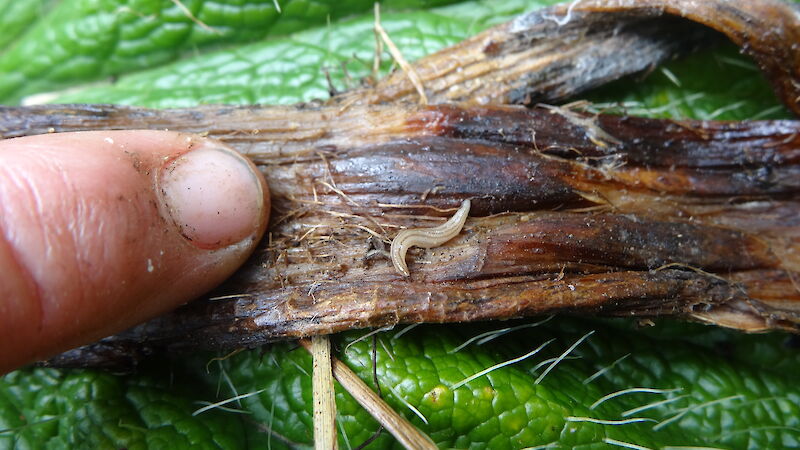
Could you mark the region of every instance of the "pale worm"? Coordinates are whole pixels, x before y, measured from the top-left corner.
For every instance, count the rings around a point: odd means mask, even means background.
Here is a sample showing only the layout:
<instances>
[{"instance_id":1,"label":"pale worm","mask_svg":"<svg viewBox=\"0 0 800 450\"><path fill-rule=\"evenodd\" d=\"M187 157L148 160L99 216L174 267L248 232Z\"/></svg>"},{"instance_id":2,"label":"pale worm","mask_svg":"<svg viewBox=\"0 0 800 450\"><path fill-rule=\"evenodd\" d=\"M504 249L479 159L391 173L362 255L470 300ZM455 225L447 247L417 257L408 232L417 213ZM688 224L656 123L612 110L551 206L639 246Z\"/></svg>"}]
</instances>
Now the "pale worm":
<instances>
[{"instance_id":1,"label":"pale worm","mask_svg":"<svg viewBox=\"0 0 800 450\"><path fill-rule=\"evenodd\" d=\"M471 204L469 199L466 199L456 213L445 223L439 226L431 228L426 228L410 229L399 232L392 242L391 246L390 255L391 259L396 270L404 276L408 277L410 274L408 267L405 261L406 254L409 248L415 246L425 248L431 248L439 246L453 238L460 233L468 216Z\"/></svg>"}]
</instances>

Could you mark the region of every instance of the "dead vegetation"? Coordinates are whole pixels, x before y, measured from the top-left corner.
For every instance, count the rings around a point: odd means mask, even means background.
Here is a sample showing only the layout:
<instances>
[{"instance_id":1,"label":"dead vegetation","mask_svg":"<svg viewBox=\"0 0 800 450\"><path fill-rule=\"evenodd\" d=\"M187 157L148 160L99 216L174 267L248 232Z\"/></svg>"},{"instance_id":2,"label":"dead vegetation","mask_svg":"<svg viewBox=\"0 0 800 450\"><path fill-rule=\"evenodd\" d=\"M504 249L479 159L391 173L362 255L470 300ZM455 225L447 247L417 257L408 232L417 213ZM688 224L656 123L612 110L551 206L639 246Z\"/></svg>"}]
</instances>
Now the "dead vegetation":
<instances>
[{"instance_id":1,"label":"dead vegetation","mask_svg":"<svg viewBox=\"0 0 800 450\"><path fill-rule=\"evenodd\" d=\"M542 101L554 102L613 79L652 68L663 60L713 38L700 22L726 34L757 59L786 105L797 111L796 55L790 50L800 27L784 3L768 0L731 9L720 2L647 1L621 7L616 2L584 1L528 14L413 64L419 84L401 70L372 86L344 93L323 104L290 107L212 106L166 111L124 107L77 105L0 109L0 133L3 137L94 128L169 129L202 133L233 146L259 164L271 187L273 208L269 236L247 265L227 284L203 300L103 342L63 356L61 365L100 348L111 361L115 348L178 349L254 346L274 340L401 323L473 321L565 312L648 317L670 315L746 330L799 329L800 229L800 126L796 121L732 122L656 120L588 112L587 105L535 106ZM393 268L385 250L401 229L439 226L467 198L473 206L462 233L439 248L409 251L412 277L404 279ZM419 105L420 87L431 104Z\"/></svg>"}]
</instances>

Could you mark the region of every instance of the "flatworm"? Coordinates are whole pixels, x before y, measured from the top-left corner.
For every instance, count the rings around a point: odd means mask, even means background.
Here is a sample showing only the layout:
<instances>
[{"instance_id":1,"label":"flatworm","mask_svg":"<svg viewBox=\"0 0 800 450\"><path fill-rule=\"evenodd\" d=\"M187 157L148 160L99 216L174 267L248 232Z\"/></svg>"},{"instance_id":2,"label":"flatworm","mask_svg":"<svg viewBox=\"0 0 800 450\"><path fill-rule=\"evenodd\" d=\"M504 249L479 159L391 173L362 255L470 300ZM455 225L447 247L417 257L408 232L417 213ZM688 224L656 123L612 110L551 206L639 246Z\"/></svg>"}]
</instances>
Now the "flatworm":
<instances>
[{"instance_id":1,"label":"flatworm","mask_svg":"<svg viewBox=\"0 0 800 450\"><path fill-rule=\"evenodd\" d=\"M421 228L404 230L397 234L391 245L390 256L394 266L397 271L407 278L410 274L405 259L408 249L414 246L425 248L433 248L441 245L458 235L463 227L470 210L471 203L469 199L466 199L456 213L446 222L439 226L431 228Z\"/></svg>"}]
</instances>

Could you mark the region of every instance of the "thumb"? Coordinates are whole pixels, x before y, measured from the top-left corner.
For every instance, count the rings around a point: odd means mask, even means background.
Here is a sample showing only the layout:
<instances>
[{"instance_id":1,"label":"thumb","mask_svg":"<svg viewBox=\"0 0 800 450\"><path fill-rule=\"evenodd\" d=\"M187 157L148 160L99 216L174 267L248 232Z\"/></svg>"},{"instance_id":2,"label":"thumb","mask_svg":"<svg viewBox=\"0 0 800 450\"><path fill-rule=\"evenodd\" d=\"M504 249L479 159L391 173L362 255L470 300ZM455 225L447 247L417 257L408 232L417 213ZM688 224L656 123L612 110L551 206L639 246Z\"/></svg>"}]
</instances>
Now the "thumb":
<instances>
[{"instance_id":1,"label":"thumb","mask_svg":"<svg viewBox=\"0 0 800 450\"><path fill-rule=\"evenodd\" d=\"M181 133L149 131L111 131L43 135L0 141L0 374L19 366L112 334L171 309L215 287L243 263L265 231L270 204L267 184L254 165L231 149L215 141Z\"/></svg>"}]
</instances>

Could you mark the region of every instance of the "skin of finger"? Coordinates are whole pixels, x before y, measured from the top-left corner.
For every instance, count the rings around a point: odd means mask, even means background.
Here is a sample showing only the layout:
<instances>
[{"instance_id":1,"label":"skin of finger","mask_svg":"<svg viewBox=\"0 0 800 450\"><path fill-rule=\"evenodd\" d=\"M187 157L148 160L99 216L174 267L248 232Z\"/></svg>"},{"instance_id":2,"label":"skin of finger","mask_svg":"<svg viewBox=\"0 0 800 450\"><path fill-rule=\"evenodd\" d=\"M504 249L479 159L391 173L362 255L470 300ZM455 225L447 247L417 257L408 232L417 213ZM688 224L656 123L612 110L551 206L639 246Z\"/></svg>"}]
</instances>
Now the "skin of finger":
<instances>
[{"instance_id":1,"label":"skin of finger","mask_svg":"<svg viewBox=\"0 0 800 450\"><path fill-rule=\"evenodd\" d=\"M222 144L195 135L153 131L109 131L45 135L0 141L0 314L0 373L120 331L171 309L210 290L234 272L252 251L265 230L269 211L269 190L261 174L254 168L264 193L262 215L251 236L233 245L216 250L199 248L183 237L159 197L158 186L159 175L173 160L190 151L202 148L220 148Z\"/></svg>"}]
</instances>

